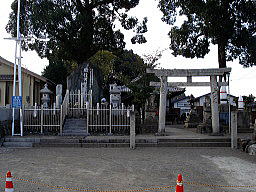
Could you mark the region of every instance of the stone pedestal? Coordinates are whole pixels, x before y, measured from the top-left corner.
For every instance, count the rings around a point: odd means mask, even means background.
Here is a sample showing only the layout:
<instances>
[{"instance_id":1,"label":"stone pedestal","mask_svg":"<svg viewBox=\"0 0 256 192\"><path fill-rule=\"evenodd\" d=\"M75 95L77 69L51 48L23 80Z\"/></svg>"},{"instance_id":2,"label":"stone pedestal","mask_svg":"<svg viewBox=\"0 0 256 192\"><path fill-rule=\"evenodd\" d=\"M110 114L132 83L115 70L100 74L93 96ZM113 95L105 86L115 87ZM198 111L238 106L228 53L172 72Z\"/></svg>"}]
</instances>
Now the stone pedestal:
<instances>
[{"instance_id":1,"label":"stone pedestal","mask_svg":"<svg viewBox=\"0 0 256 192\"><path fill-rule=\"evenodd\" d=\"M184 122L184 127L187 128L195 128L199 125L201 121L200 118L195 109L191 109L191 110L187 118Z\"/></svg>"},{"instance_id":2,"label":"stone pedestal","mask_svg":"<svg viewBox=\"0 0 256 192\"><path fill-rule=\"evenodd\" d=\"M239 110L237 114L237 121L238 133L253 133L254 130L250 128L250 113L248 112Z\"/></svg>"}]
</instances>

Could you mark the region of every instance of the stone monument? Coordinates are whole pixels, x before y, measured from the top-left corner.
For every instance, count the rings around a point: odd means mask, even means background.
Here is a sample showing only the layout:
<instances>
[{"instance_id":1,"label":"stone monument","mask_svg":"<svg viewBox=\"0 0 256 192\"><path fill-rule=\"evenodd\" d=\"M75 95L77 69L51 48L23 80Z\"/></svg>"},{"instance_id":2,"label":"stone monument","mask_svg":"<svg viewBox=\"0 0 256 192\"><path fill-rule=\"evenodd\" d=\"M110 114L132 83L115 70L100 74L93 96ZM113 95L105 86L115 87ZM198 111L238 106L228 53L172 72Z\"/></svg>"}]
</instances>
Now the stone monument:
<instances>
[{"instance_id":1,"label":"stone monument","mask_svg":"<svg viewBox=\"0 0 256 192\"><path fill-rule=\"evenodd\" d=\"M60 108L60 107L62 103L62 85L60 84L59 83L56 87L56 108Z\"/></svg>"},{"instance_id":2,"label":"stone monument","mask_svg":"<svg viewBox=\"0 0 256 192\"><path fill-rule=\"evenodd\" d=\"M110 106L111 104L113 108L118 108L120 106L121 102L121 91L117 86L116 84L110 84Z\"/></svg>"}]
</instances>

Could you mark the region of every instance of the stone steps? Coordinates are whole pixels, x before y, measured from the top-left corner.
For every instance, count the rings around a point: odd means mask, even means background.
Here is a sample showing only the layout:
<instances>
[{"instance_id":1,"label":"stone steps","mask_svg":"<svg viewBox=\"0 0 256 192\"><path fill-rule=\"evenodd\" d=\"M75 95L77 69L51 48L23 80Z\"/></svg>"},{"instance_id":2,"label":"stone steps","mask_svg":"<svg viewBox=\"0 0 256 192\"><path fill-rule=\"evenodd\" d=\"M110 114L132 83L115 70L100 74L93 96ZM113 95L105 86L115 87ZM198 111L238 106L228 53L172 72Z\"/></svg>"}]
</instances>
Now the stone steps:
<instances>
[{"instance_id":1,"label":"stone steps","mask_svg":"<svg viewBox=\"0 0 256 192\"><path fill-rule=\"evenodd\" d=\"M4 139L3 146L3 147L14 148L28 148L33 147L34 143L36 143L40 142L40 139L36 138L17 137L7 137Z\"/></svg>"},{"instance_id":2,"label":"stone steps","mask_svg":"<svg viewBox=\"0 0 256 192\"><path fill-rule=\"evenodd\" d=\"M88 133L84 132L72 132L68 133L64 132L61 134L59 135L62 136L88 136Z\"/></svg>"},{"instance_id":3,"label":"stone steps","mask_svg":"<svg viewBox=\"0 0 256 192\"><path fill-rule=\"evenodd\" d=\"M52 138L43 137L39 138L28 137L24 138L20 137L11 137L5 138L3 145L5 147L19 147L17 148L24 147L83 147L87 148L96 147L94 148L103 147L129 147L129 141L130 143L129 137L123 138L108 138L104 136L95 137L83 137L87 135L81 137L81 133L77 133L77 137L73 135L76 133L72 133L72 138L67 137L59 136ZM217 138L213 139L196 139L192 138L182 139L175 139L165 138L157 139L147 138L143 139L139 138L141 139L136 139L136 146L139 147L231 147L230 139ZM68 133L66 133L69 137Z\"/></svg>"},{"instance_id":4,"label":"stone steps","mask_svg":"<svg viewBox=\"0 0 256 192\"><path fill-rule=\"evenodd\" d=\"M79 119L69 118L71 119L66 119L63 130L62 134L59 135L63 136L88 136L88 133L86 131L86 119Z\"/></svg>"},{"instance_id":5,"label":"stone steps","mask_svg":"<svg viewBox=\"0 0 256 192\"><path fill-rule=\"evenodd\" d=\"M158 139L158 143L169 142L231 142L231 139L227 138L187 138L171 139L165 138L163 139Z\"/></svg>"},{"instance_id":6,"label":"stone steps","mask_svg":"<svg viewBox=\"0 0 256 192\"><path fill-rule=\"evenodd\" d=\"M3 147L14 148L29 148L33 147L33 143L31 142L4 142L3 145Z\"/></svg>"},{"instance_id":7,"label":"stone steps","mask_svg":"<svg viewBox=\"0 0 256 192\"><path fill-rule=\"evenodd\" d=\"M231 147L231 143L229 142L164 142L163 143L159 143L158 142L157 147Z\"/></svg>"},{"instance_id":8,"label":"stone steps","mask_svg":"<svg viewBox=\"0 0 256 192\"><path fill-rule=\"evenodd\" d=\"M231 145L231 139L223 138L185 138L183 139L158 139L158 147L230 147Z\"/></svg>"}]
</instances>

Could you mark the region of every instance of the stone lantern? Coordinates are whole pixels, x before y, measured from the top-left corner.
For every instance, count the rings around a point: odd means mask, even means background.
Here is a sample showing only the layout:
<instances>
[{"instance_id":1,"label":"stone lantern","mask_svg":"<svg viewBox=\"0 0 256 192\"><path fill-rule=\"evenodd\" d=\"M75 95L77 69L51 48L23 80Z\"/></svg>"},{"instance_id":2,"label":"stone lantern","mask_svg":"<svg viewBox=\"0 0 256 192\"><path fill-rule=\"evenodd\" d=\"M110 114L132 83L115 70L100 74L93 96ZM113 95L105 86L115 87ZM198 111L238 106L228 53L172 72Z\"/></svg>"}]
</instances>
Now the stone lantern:
<instances>
[{"instance_id":1,"label":"stone lantern","mask_svg":"<svg viewBox=\"0 0 256 192\"><path fill-rule=\"evenodd\" d=\"M47 84L45 84L43 89L40 90L40 92L42 95L41 101L42 101L43 108L47 108L49 107L50 99L50 94L52 94L52 92L48 89Z\"/></svg>"},{"instance_id":2,"label":"stone lantern","mask_svg":"<svg viewBox=\"0 0 256 192\"><path fill-rule=\"evenodd\" d=\"M121 103L121 91L117 86L116 84L112 84L111 86L110 84L110 103L113 107L114 108L118 108L118 107Z\"/></svg>"}]
</instances>

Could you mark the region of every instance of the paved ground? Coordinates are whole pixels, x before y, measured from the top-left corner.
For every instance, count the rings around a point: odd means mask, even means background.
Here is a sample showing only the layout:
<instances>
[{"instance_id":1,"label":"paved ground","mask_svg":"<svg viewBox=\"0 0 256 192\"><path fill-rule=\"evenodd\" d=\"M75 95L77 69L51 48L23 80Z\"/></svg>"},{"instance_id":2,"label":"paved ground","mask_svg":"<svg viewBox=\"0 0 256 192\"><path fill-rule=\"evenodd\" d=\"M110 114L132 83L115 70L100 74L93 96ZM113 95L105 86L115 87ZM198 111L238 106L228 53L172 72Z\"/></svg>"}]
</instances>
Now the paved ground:
<instances>
[{"instance_id":1,"label":"paved ground","mask_svg":"<svg viewBox=\"0 0 256 192\"><path fill-rule=\"evenodd\" d=\"M211 184L216 185L256 185L256 156L251 156L238 150L233 151L229 148L146 148L139 148L132 150L125 148L39 148L17 149L10 149L0 148L0 176L4 176L6 171L11 170L14 176L25 179L29 179L54 186L58 186L87 189L106 190L126 190L175 185L178 173L182 173L185 181ZM213 188L205 186L194 186L185 184L185 192L249 192L256 191L256 187L252 188ZM14 179L15 191L37 192L56 191L67 191L63 189L55 189L45 186L19 181ZM1 182L0 187L0 191L4 189L4 178L0 178ZM151 191L175 191L174 187L169 189L153 190Z\"/></svg>"}]
</instances>

